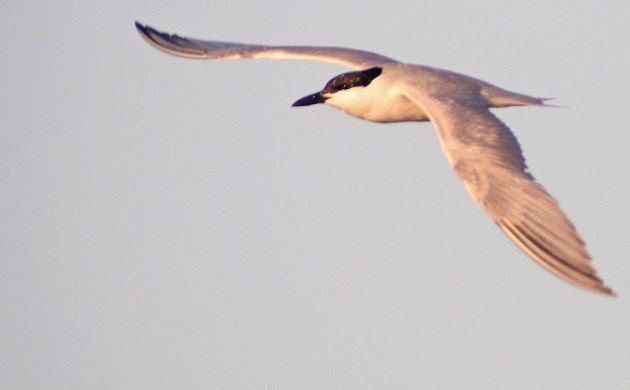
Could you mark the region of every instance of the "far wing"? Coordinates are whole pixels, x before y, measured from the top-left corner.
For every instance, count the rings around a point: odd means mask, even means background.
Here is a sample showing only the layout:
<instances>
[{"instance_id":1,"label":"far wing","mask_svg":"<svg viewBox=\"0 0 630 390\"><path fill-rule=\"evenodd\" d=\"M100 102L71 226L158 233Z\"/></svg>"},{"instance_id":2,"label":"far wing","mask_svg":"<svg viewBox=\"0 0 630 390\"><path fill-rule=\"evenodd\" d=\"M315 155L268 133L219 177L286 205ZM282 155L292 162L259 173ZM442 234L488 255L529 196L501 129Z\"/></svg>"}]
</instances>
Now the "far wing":
<instances>
[{"instance_id":1,"label":"far wing","mask_svg":"<svg viewBox=\"0 0 630 390\"><path fill-rule=\"evenodd\" d=\"M527 254L548 270L569 282L582 288L605 294L614 294L597 275L583 241L572 224L559 207L556 201L528 172L521 149L513 133L487 109L481 98L474 95L474 91L467 92L468 96L461 96L445 98L424 96L413 90L408 96L424 110L435 125L443 150L452 166L475 201L488 212L502 230Z\"/></svg>"},{"instance_id":2,"label":"far wing","mask_svg":"<svg viewBox=\"0 0 630 390\"><path fill-rule=\"evenodd\" d=\"M214 41L207 41L181 37L177 35L164 33L136 22L136 28L143 38L150 44L160 50L173 55L187 58L202 59L217 59L221 60L267 58L272 59L295 59L321 61L334 63L356 69L363 69L377 64L397 62L396 60L374 53L365 51L336 47L304 46L270 46Z\"/></svg>"}]
</instances>

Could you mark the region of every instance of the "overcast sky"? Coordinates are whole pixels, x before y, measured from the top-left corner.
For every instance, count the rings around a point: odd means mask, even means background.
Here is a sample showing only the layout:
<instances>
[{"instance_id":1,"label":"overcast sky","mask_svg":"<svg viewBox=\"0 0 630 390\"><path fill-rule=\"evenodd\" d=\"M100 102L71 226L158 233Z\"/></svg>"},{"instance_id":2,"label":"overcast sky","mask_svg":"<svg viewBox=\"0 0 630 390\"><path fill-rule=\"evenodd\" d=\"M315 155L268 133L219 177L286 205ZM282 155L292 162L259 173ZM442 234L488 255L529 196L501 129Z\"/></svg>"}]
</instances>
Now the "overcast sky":
<instances>
[{"instance_id":1,"label":"overcast sky","mask_svg":"<svg viewBox=\"0 0 630 390\"><path fill-rule=\"evenodd\" d=\"M629 154L630 8L627 2L545 1L211 1L4 1L0 5L1 52L0 99L0 388L11 389L628 389L630 378ZM620 295L615 299L582 291L551 275L521 252L473 202L443 156L431 123L373 124L325 107L291 108L292 101L322 88L326 81L347 69L331 64L293 61L210 62L186 60L165 55L148 46L134 30L134 19L179 35L250 43L336 45L371 50L405 61L455 70L525 94L554 98L562 108L512 108L495 111L518 136L533 174L555 196L584 237L601 277Z\"/></svg>"}]
</instances>

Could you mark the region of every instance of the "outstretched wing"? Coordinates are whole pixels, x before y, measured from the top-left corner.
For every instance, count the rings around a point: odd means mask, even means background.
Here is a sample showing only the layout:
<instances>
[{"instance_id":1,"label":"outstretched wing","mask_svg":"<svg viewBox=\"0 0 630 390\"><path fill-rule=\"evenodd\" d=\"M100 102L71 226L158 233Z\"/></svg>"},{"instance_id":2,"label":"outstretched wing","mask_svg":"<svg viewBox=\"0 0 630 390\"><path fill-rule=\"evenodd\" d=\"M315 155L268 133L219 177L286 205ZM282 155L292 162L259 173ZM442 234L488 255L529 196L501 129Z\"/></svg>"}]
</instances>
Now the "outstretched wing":
<instances>
[{"instance_id":1,"label":"outstretched wing","mask_svg":"<svg viewBox=\"0 0 630 390\"><path fill-rule=\"evenodd\" d=\"M207 41L181 37L177 35L164 33L137 22L135 24L138 31L147 42L158 49L173 55L187 58L202 59L218 59L222 60L266 58L271 59L292 59L322 61L334 63L356 69L364 69L378 64L398 62L396 60L374 53L365 51L336 47L304 46L266 46L249 44L214 41Z\"/></svg>"},{"instance_id":2,"label":"outstretched wing","mask_svg":"<svg viewBox=\"0 0 630 390\"><path fill-rule=\"evenodd\" d=\"M609 295L614 294L597 275L591 263L591 258L582 239L571 222L559 207L556 201L529 173L519 144L512 131L489 111L481 97L473 90L462 93L467 96L444 97L424 96L416 90L408 94L427 114L436 128L444 152L450 164L462 180L473 199L485 209L500 227L523 251L548 270L569 282L582 288Z\"/></svg>"}]
</instances>

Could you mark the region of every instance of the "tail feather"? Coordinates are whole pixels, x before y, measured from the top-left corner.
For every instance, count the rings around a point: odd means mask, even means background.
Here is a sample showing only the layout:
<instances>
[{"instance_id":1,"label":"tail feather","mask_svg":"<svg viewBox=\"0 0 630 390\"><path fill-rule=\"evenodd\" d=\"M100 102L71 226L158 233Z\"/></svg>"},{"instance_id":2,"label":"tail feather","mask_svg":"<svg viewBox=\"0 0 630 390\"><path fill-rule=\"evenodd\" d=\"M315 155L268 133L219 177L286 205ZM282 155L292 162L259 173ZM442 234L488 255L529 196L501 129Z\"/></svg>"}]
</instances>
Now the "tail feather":
<instances>
[{"instance_id":1,"label":"tail feather","mask_svg":"<svg viewBox=\"0 0 630 390\"><path fill-rule=\"evenodd\" d=\"M487 106L493 108L513 106L526 106L530 105L539 106L552 106L544 102L552 98L539 98L513 92L490 85L484 85L481 89L481 96L485 99Z\"/></svg>"}]
</instances>

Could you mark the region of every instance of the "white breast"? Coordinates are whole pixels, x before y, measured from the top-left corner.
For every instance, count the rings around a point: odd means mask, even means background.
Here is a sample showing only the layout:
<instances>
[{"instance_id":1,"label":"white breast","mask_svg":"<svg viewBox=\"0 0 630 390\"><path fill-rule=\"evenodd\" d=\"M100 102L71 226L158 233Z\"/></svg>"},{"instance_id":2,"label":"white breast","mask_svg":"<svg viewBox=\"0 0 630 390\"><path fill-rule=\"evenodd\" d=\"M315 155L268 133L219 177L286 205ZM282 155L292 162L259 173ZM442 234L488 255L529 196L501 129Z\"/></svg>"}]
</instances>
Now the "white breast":
<instances>
[{"instance_id":1,"label":"white breast","mask_svg":"<svg viewBox=\"0 0 630 390\"><path fill-rule=\"evenodd\" d=\"M367 87L357 87L337 92L328 99L326 103L343 111L349 114L369 121L386 123L393 122L422 121L427 121L428 117L418 106L406 97L391 79L387 77L387 70L385 70L382 75L373 80Z\"/></svg>"}]
</instances>

